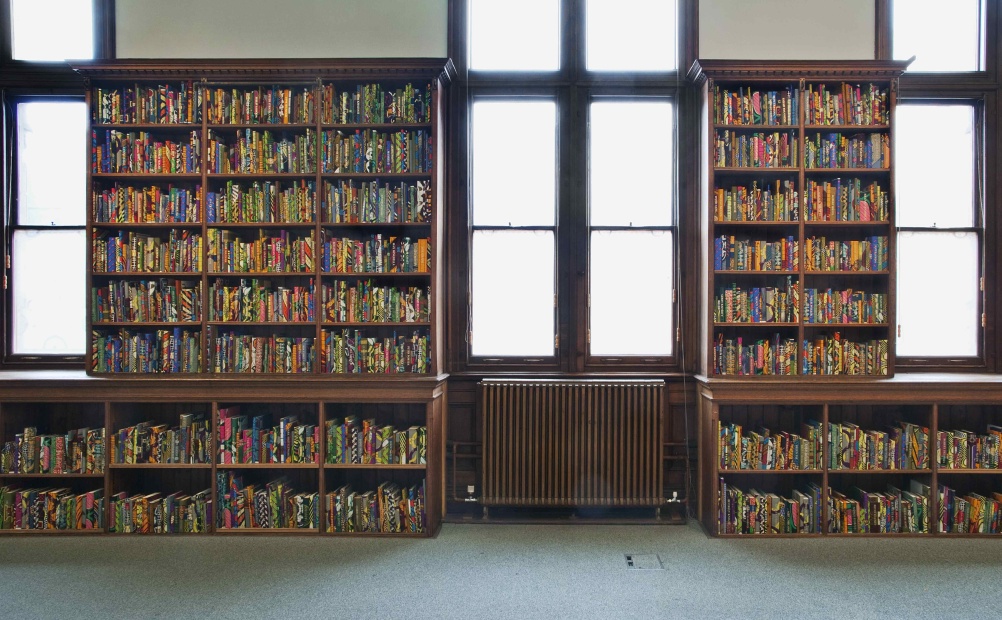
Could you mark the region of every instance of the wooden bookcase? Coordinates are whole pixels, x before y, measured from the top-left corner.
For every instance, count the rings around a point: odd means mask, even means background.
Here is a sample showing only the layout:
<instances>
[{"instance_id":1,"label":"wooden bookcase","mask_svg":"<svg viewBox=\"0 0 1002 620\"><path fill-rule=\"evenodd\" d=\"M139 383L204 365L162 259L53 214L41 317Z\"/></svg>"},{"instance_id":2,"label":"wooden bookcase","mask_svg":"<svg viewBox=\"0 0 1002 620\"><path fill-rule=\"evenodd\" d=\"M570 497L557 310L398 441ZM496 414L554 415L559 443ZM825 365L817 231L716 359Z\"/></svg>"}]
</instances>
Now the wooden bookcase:
<instances>
[{"instance_id":1,"label":"wooden bookcase","mask_svg":"<svg viewBox=\"0 0 1002 620\"><path fill-rule=\"evenodd\" d=\"M703 305L701 324L701 369L708 376L893 375L895 314L893 146L892 128L897 80L907 62L780 62L701 60L693 64L688 77L702 87L701 250Z\"/></svg>"},{"instance_id":2,"label":"wooden bookcase","mask_svg":"<svg viewBox=\"0 0 1002 620\"><path fill-rule=\"evenodd\" d=\"M983 438L991 436L989 426L1002 426L1002 379L993 375L899 374L893 378L863 383L846 378L821 381L793 388L779 377L750 382L737 379L699 377L699 483L698 518L710 536L998 536L972 526L972 509L961 510L963 502L980 497L1002 501L1002 472L996 456L964 461L964 454L971 458L976 441L968 440L966 447L948 433L964 430ZM853 463L832 454L833 445L829 441L829 424L857 425L864 434L890 430L904 422L929 431L923 447L927 462L898 462L895 469L867 465L863 455ZM742 467L728 457L726 430L733 424L740 425L745 438L768 433L777 443L795 434L805 438L804 425L814 420L821 430L819 462L810 467L760 468L764 457ZM869 513L862 510L857 515L867 519L867 531L845 531L846 517L838 501L841 495L854 500L855 489L885 495L901 516L908 511L897 507L892 498L901 494L913 504L925 502L926 526L915 531L879 507ZM753 490L769 501L767 534L751 527L748 512L742 511L735 489L746 496ZM796 522L783 520L783 499L798 502L795 491L812 498L814 518ZM1002 519L1002 514L992 509L985 519ZM771 527L772 519L795 526ZM867 444L853 437L864 452ZM762 453L748 448L750 457ZM868 527L872 516L878 527ZM906 493L924 496L921 501Z\"/></svg>"},{"instance_id":3,"label":"wooden bookcase","mask_svg":"<svg viewBox=\"0 0 1002 620\"><path fill-rule=\"evenodd\" d=\"M94 472L28 473L21 471L0 471L0 488L59 491L58 496L84 496L91 491L104 512L104 522L98 527L79 529L55 527L0 529L0 534L30 535L92 534L111 533L111 499L118 496L128 499L133 510L143 506L139 498L165 498L172 494L191 496L204 491L212 513L201 526L204 533L416 537L437 535L445 509L445 459L446 377L393 377L353 380L348 378L290 377L278 382L238 377L223 381L213 377L164 379L160 377L85 377L81 372L0 372L0 448L32 426L38 436L62 436L75 429L104 430L104 455L98 458ZM299 423L318 427L315 459L304 462L222 462L220 446L220 410L237 410L249 420L256 415L266 416L265 428L275 427L283 417L295 416ZM328 529L327 495L347 485L358 494L372 491L375 498L382 483L391 483L404 490L423 486L424 531L372 531L336 532ZM348 415L400 430L424 428L425 462L385 463L328 463L326 456L332 449L325 433L327 421L338 425ZM292 493L312 496L317 522L314 527L225 527L221 516L230 473L239 478L242 488L252 485L259 488L283 478ZM177 428L181 414L199 414L209 425L206 459L195 462L125 462L112 447L111 436L143 422Z\"/></svg>"},{"instance_id":4,"label":"wooden bookcase","mask_svg":"<svg viewBox=\"0 0 1002 620\"><path fill-rule=\"evenodd\" d=\"M444 104L443 90L455 70L445 59L365 59L361 60L110 62L74 66L87 79L92 135L88 178L89 212L88 329L92 336L87 368L90 374L420 374L433 376L442 371L443 347Z\"/></svg>"}]
</instances>

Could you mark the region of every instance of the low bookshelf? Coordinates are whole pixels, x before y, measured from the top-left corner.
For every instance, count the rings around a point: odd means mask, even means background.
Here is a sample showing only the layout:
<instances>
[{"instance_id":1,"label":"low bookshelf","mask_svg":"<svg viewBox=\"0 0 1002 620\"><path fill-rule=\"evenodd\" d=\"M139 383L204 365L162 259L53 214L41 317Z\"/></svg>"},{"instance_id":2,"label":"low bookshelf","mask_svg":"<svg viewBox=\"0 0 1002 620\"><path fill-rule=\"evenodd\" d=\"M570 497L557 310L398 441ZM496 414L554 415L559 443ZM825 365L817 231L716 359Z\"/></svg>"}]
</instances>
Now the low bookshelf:
<instances>
[{"instance_id":1,"label":"low bookshelf","mask_svg":"<svg viewBox=\"0 0 1002 620\"><path fill-rule=\"evenodd\" d=\"M699 482L698 519L709 535L722 537L769 536L993 536L1002 533L1002 464L999 459L1002 430L1002 377L991 375L897 373L896 377L865 382L850 379L817 381L794 388L780 379L751 382L698 376L699 436Z\"/></svg>"}]
</instances>

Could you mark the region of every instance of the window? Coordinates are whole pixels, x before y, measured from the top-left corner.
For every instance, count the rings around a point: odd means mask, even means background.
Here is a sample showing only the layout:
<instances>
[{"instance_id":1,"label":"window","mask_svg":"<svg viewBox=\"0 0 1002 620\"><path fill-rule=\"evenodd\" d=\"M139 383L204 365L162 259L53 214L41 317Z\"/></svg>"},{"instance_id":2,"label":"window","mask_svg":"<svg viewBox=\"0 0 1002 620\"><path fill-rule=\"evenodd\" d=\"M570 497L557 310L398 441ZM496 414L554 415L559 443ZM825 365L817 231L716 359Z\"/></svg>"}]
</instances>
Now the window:
<instances>
[{"instance_id":1,"label":"window","mask_svg":"<svg viewBox=\"0 0 1002 620\"><path fill-rule=\"evenodd\" d=\"M983 0L898 0L892 6L893 59L904 60L916 57L907 70L914 72L960 72L979 71L983 69L984 49L984 8Z\"/></svg>"},{"instance_id":2,"label":"window","mask_svg":"<svg viewBox=\"0 0 1002 620\"><path fill-rule=\"evenodd\" d=\"M977 109L973 104L954 103L904 104L897 105L895 128L898 155L896 165L898 248L897 316L898 322L897 355L904 357L975 358L979 355L981 240L978 188L982 186L978 166Z\"/></svg>"},{"instance_id":3,"label":"window","mask_svg":"<svg viewBox=\"0 0 1002 620\"><path fill-rule=\"evenodd\" d=\"M4 0L0 5L4 56L0 57L0 67L8 78L0 80L3 109L4 147L3 168L5 291L3 311L5 325L3 360L7 367L44 364L80 366L87 344L85 309L86 211L87 120L83 81L72 71L65 60L95 58L98 49L107 54L111 34L102 17L110 14L111 0Z\"/></svg>"},{"instance_id":4,"label":"window","mask_svg":"<svg viewBox=\"0 0 1002 620\"><path fill-rule=\"evenodd\" d=\"M888 0L887 35L894 60L916 57L900 80L894 124L896 220L897 231L896 270L897 367L904 369L933 369L984 368L996 371L995 352L997 344L985 342L986 328L993 314L994 285L985 287L997 269L986 263L986 248L995 247L997 184L985 173L995 168L995 148L987 148L999 141L997 122L988 117L997 102L996 72L998 4L981 0L959 0L947 3L930 0Z\"/></svg>"},{"instance_id":5,"label":"window","mask_svg":"<svg viewBox=\"0 0 1002 620\"><path fill-rule=\"evenodd\" d=\"M514 2L467 0L454 2L453 57L468 65L459 115L466 134L454 161L469 162L464 193L469 211L453 217L454 230L470 230L456 251L468 290L468 316L454 314L469 330L450 332L461 366L487 368L501 366L549 367L573 371L675 362L677 325L675 300L678 231L676 217L679 3L632 0L522 0Z\"/></svg>"}]
</instances>

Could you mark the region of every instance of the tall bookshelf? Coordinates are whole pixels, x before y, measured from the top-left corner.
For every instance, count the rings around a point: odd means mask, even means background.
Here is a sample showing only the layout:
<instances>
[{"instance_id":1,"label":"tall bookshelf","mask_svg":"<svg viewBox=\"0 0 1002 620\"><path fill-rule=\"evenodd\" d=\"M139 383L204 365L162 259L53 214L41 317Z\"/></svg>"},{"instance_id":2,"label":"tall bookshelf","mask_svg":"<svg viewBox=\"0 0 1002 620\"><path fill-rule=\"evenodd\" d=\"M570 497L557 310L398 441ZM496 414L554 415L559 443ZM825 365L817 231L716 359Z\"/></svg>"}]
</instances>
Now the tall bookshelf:
<instances>
[{"instance_id":1,"label":"tall bookshelf","mask_svg":"<svg viewBox=\"0 0 1002 620\"><path fill-rule=\"evenodd\" d=\"M701 321L701 370L709 377L749 377L769 375L793 377L892 376L894 372L895 277L894 258L893 120L897 80L907 63L874 61L852 62L777 62L702 60L694 63L689 75L703 90L701 192L703 317Z\"/></svg>"},{"instance_id":2,"label":"tall bookshelf","mask_svg":"<svg viewBox=\"0 0 1002 620\"><path fill-rule=\"evenodd\" d=\"M81 65L75 68L88 79L92 137L88 179L89 209L88 331L92 334L87 371L92 374L255 375L436 375L443 367L442 296L444 175L443 89L454 70L449 61L432 59L285 62L217 61L174 63L132 61Z\"/></svg>"}]
</instances>

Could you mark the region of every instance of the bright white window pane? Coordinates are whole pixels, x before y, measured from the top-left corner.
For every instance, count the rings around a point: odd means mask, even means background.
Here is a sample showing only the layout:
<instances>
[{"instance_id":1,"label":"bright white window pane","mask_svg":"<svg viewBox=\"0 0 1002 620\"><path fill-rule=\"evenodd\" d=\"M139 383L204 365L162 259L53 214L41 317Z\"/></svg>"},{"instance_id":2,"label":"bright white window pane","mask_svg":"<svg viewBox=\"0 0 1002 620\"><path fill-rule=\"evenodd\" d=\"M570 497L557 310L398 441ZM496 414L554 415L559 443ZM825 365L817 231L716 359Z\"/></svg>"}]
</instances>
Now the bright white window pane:
<instances>
[{"instance_id":1,"label":"bright white window pane","mask_svg":"<svg viewBox=\"0 0 1002 620\"><path fill-rule=\"evenodd\" d=\"M70 59L90 59L94 57L93 31L93 0L11 0L11 12L12 54L14 59L28 61L60 61Z\"/></svg>"},{"instance_id":2,"label":"bright white window pane","mask_svg":"<svg viewBox=\"0 0 1002 620\"><path fill-rule=\"evenodd\" d=\"M915 59L907 71L933 72L981 70L980 0L894 0L892 21L893 37L893 57L897 60L906 60L915 55Z\"/></svg>"},{"instance_id":3,"label":"bright white window pane","mask_svg":"<svg viewBox=\"0 0 1002 620\"><path fill-rule=\"evenodd\" d=\"M55 225L68 226L85 224L86 122L86 106L85 102L59 101L33 101L19 103L17 107L18 157L18 222L23 225Z\"/></svg>"},{"instance_id":4,"label":"bright white window pane","mask_svg":"<svg viewBox=\"0 0 1002 620\"><path fill-rule=\"evenodd\" d=\"M667 101L652 102L596 102L591 104L589 134L590 221L592 226L651 226L670 225L672 220L673 156L673 105Z\"/></svg>"},{"instance_id":5,"label":"bright white window pane","mask_svg":"<svg viewBox=\"0 0 1002 620\"><path fill-rule=\"evenodd\" d=\"M82 355L85 351L85 231L31 231L17 230L13 236L12 267L13 297L13 353L29 355Z\"/></svg>"},{"instance_id":6,"label":"bright white window pane","mask_svg":"<svg viewBox=\"0 0 1002 620\"><path fill-rule=\"evenodd\" d=\"M469 0L469 30L470 66L472 70L515 71L553 71L559 69L559 0Z\"/></svg>"},{"instance_id":7,"label":"bright white window pane","mask_svg":"<svg viewBox=\"0 0 1002 620\"><path fill-rule=\"evenodd\" d=\"M673 329L671 294L673 278L673 241L671 233L666 231L593 231L591 235L590 312L591 354L604 356L615 355L670 355L672 351L672 337Z\"/></svg>"},{"instance_id":8,"label":"bright white window pane","mask_svg":"<svg viewBox=\"0 0 1002 620\"><path fill-rule=\"evenodd\" d=\"M974 135L974 107L969 105L939 105L905 104L897 106L895 126L896 158L897 225L903 227L970 227L974 225L974 172L975 158Z\"/></svg>"},{"instance_id":9,"label":"bright white window pane","mask_svg":"<svg viewBox=\"0 0 1002 620\"><path fill-rule=\"evenodd\" d=\"M556 184L556 107L553 101L480 101L473 104L473 225L518 226L532 225L549 226L555 224Z\"/></svg>"},{"instance_id":10,"label":"bright white window pane","mask_svg":"<svg viewBox=\"0 0 1002 620\"><path fill-rule=\"evenodd\" d=\"M586 69L593 71L673 71L677 65L676 49L677 9L675 0L586 0Z\"/></svg>"},{"instance_id":11,"label":"bright white window pane","mask_svg":"<svg viewBox=\"0 0 1002 620\"><path fill-rule=\"evenodd\" d=\"M977 355L978 318L978 256L977 237L975 233L937 231L933 232L902 232L898 233L897 316L901 334L897 339L897 355L907 357L964 357Z\"/></svg>"},{"instance_id":12,"label":"bright white window pane","mask_svg":"<svg viewBox=\"0 0 1002 620\"><path fill-rule=\"evenodd\" d=\"M478 356L552 356L554 352L555 329L554 320L554 237L552 231L475 231L473 237L472 260L472 354Z\"/></svg>"}]
</instances>

